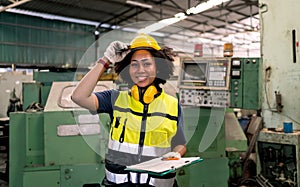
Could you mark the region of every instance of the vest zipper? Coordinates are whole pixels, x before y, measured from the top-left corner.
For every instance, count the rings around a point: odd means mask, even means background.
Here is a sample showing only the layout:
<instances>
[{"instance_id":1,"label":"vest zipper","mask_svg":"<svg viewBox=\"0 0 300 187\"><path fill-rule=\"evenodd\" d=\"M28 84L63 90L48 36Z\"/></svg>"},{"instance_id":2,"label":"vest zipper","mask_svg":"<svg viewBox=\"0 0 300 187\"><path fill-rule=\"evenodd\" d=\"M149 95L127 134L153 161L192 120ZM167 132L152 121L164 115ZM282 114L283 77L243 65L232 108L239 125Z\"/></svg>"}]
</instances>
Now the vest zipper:
<instances>
[{"instance_id":1,"label":"vest zipper","mask_svg":"<svg viewBox=\"0 0 300 187\"><path fill-rule=\"evenodd\" d=\"M140 137L139 141L138 154L138 162L142 161L141 160L143 148L145 136L146 130L146 124L148 109L148 104L145 104L144 106L142 120L141 124Z\"/></svg>"}]
</instances>

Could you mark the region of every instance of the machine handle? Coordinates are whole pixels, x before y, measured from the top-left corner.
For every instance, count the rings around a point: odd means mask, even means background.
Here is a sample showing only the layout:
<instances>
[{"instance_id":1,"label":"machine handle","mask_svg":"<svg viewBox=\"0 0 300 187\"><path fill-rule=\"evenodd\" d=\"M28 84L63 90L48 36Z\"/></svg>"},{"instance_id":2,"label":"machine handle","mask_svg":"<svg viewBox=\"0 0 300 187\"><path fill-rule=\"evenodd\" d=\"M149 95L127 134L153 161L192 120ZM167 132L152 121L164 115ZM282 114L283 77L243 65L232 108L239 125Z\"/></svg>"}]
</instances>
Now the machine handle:
<instances>
[{"instance_id":1,"label":"machine handle","mask_svg":"<svg viewBox=\"0 0 300 187\"><path fill-rule=\"evenodd\" d=\"M296 31L294 28L292 31L292 40L293 54L293 63L296 63L296 46L297 48L296 44L297 46L296 39Z\"/></svg>"}]
</instances>

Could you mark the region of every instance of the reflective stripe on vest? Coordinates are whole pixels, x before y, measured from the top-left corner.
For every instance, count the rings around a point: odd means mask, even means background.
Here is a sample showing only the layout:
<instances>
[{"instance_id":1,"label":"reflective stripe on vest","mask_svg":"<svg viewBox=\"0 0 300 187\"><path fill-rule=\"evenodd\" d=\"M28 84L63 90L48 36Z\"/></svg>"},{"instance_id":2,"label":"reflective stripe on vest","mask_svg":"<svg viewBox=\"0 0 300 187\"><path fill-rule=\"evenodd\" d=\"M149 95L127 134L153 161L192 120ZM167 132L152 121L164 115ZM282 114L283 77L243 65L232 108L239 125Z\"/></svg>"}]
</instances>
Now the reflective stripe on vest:
<instances>
[{"instance_id":1,"label":"reflective stripe on vest","mask_svg":"<svg viewBox=\"0 0 300 187\"><path fill-rule=\"evenodd\" d=\"M142 184L146 184L148 179L148 174L146 173L140 173L140 177L139 175L140 179L138 183L138 173L130 172L130 180L131 182L136 184L137 183Z\"/></svg>"},{"instance_id":2,"label":"reflective stripe on vest","mask_svg":"<svg viewBox=\"0 0 300 187\"><path fill-rule=\"evenodd\" d=\"M110 140L108 144L108 148L112 150L117 150L121 152L124 152L134 154L138 154L138 145L136 144L125 143L127 142L120 143L119 141ZM146 156L150 156L155 157L160 156L171 151L171 149L170 147L166 148L160 148L156 147L144 146L143 148L142 155Z\"/></svg>"},{"instance_id":3,"label":"reflective stripe on vest","mask_svg":"<svg viewBox=\"0 0 300 187\"><path fill-rule=\"evenodd\" d=\"M119 184L129 182L128 178L128 174L119 174L113 173L105 169L106 176L107 180L116 184ZM156 178L150 177L149 182L150 185L157 187L172 187L174 183L175 179L175 177L167 179ZM139 177L140 177L139 183L138 180L137 182L138 176L138 174L133 172L131 172L129 173L130 177L130 182L135 184L140 183L138 184L146 184L148 180L149 176L147 173L141 173Z\"/></svg>"},{"instance_id":4,"label":"reflective stripe on vest","mask_svg":"<svg viewBox=\"0 0 300 187\"><path fill-rule=\"evenodd\" d=\"M105 171L107 180L116 184L119 184L128 182L128 175L126 174L119 174L113 173L109 171L106 168Z\"/></svg>"},{"instance_id":5,"label":"reflective stripe on vest","mask_svg":"<svg viewBox=\"0 0 300 187\"><path fill-rule=\"evenodd\" d=\"M148 147L153 147L158 148L158 151L153 150L158 154L151 154L154 156L161 156L160 152L161 154L166 152L160 150L169 149L171 146L171 141L177 130L178 108L178 103L177 99L173 97L168 95L163 92L156 98L147 106L148 110L147 113L144 113L144 105L140 102L131 97L127 92L123 92L121 91L115 103L114 108L114 117L111 128L110 133L110 145L112 145L110 148L114 150L133 154L128 148L133 148L135 151L135 146L132 145L138 145L140 141L140 136L141 130L142 118L146 124L145 135L143 141L143 146ZM115 143L115 142L119 142L118 148ZM147 151L143 153L147 153Z\"/></svg>"}]
</instances>

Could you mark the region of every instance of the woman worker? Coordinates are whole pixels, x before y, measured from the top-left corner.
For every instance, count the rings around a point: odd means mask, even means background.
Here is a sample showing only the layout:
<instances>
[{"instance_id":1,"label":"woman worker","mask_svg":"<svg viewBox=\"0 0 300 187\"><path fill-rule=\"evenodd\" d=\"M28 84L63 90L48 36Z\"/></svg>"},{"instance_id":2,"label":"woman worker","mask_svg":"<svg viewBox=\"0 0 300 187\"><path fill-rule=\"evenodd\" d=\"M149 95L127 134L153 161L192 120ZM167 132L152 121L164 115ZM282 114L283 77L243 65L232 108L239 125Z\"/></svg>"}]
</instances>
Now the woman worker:
<instances>
[{"instance_id":1,"label":"woman worker","mask_svg":"<svg viewBox=\"0 0 300 187\"><path fill-rule=\"evenodd\" d=\"M145 34L140 34L131 41L130 45L117 41L111 43L107 48L103 57L98 60L96 65L89 71L79 83L72 94L71 99L79 105L91 111L102 113L109 113L111 120L111 124L109 136L108 149L105 158L105 171L106 177L101 183L106 186L113 186L122 187L141 186L169 187L176 186L175 173L172 173L159 177L145 173L137 173L124 170L127 166L142 162L162 156L163 158L174 157L180 158L186 151L186 141L183 132L183 120L182 111L177 99L165 93L159 84L165 84L167 80L173 72L173 58L172 49L167 47L161 48L155 39L149 35ZM101 92L93 92L101 74L108 68L110 63L114 64L115 71L132 88L128 91L108 90Z\"/></svg>"}]
</instances>

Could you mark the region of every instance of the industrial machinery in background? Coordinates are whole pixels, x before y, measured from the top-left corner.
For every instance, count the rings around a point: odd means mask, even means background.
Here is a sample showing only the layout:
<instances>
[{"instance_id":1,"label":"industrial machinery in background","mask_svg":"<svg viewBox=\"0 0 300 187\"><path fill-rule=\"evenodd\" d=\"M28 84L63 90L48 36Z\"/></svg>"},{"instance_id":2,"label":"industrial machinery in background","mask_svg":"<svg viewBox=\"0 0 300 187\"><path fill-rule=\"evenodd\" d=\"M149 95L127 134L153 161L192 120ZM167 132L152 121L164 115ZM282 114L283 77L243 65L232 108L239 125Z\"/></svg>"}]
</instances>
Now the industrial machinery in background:
<instances>
[{"instance_id":1,"label":"industrial machinery in background","mask_svg":"<svg viewBox=\"0 0 300 187\"><path fill-rule=\"evenodd\" d=\"M300 16L299 11L300 5L298 2L291 0L283 2L279 0L259 0L260 7L261 33L261 46L263 65L263 86L264 90L262 108L262 113L264 121L264 127L259 134L256 148L258 153L257 162L257 180L261 186L288 187L300 187L300 173L299 144L300 136L299 129L300 120L299 109L300 105L299 84L300 70L299 39L300 23L293 18ZM284 124L291 125L289 130L285 130Z\"/></svg>"},{"instance_id":2,"label":"industrial machinery in background","mask_svg":"<svg viewBox=\"0 0 300 187\"><path fill-rule=\"evenodd\" d=\"M32 74L28 73L24 71L12 71L8 72L1 72L0 75L0 83L1 89L0 93L1 97L0 108L0 118L5 118L9 116L8 111L15 111L19 110L19 106L20 106L24 103L20 102L22 101L22 83L32 81L33 77Z\"/></svg>"},{"instance_id":3,"label":"industrial machinery in background","mask_svg":"<svg viewBox=\"0 0 300 187\"><path fill-rule=\"evenodd\" d=\"M260 111L261 105L260 91L261 91L260 71L261 63L260 58L232 58L228 57L222 58L210 58L199 57L195 58L183 58L178 84L179 90L179 100L183 107L185 126L185 134L188 139L186 156L200 156L205 160L202 163L180 170L177 177L180 186L229 186L228 181L242 178L243 166L241 159L241 154L247 152L248 146L248 140L235 115L232 109L236 108L256 110Z\"/></svg>"},{"instance_id":4,"label":"industrial machinery in background","mask_svg":"<svg viewBox=\"0 0 300 187\"><path fill-rule=\"evenodd\" d=\"M298 163L299 159L297 147L299 146L299 133L294 133L289 136L285 135L284 133L280 133L263 129L260 133L257 145L257 149L259 153L258 157L259 163L259 170L258 181L264 186L282 186L293 187L298 186L299 180L299 172L298 172L300 168Z\"/></svg>"},{"instance_id":5,"label":"industrial machinery in background","mask_svg":"<svg viewBox=\"0 0 300 187\"><path fill-rule=\"evenodd\" d=\"M9 150L9 116L10 112L13 112L22 110L22 82L32 81L32 74L30 74L25 71L15 71L12 67L12 71L6 72L0 72L0 99L1 97L0 104L0 147L1 159L2 157L1 163L0 180L8 181L8 166L7 157Z\"/></svg>"},{"instance_id":6,"label":"industrial machinery in background","mask_svg":"<svg viewBox=\"0 0 300 187\"><path fill-rule=\"evenodd\" d=\"M78 75L73 72L36 72L34 75L34 82L23 83L23 92L24 106L37 106L31 103L38 103L40 107L29 107L26 111L22 112L11 113L10 120L10 134L9 139L10 143L9 160L9 186L16 187L26 187L43 186L47 187L74 186L87 186L95 184L99 184L104 175L104 164L99 152L104 153L104 148L101 143L106 144L104 136L107 129L102 129L106 127L110 120L109 116L103 114L99 115L92 115L87 111L80 108L70 100L70 95L75 85L74 81ZM101 84L97 85L96 90L100 91L113 88L112 81L101 81Z\"/></svg>"}]
</instances>

